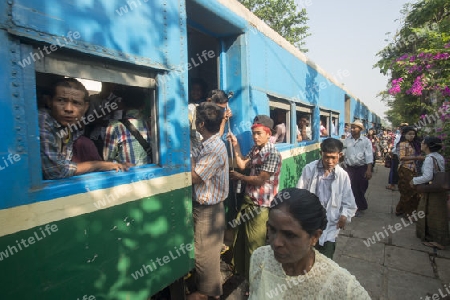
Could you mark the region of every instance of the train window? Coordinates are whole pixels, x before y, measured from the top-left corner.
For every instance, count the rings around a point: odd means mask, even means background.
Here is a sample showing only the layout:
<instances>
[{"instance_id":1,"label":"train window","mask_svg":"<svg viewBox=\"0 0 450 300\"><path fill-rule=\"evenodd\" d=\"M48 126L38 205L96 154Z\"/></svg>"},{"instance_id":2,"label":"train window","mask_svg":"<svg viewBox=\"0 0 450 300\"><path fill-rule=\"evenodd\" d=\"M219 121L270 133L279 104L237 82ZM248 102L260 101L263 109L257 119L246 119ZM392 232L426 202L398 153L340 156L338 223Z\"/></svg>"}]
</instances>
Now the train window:
<instances>
[{"instance_id":1,"label":"train window","mask_svg":"<svg viewBox=\"0 0 450 300\"><path fill-rule=\"evenodd\" d=\"M331 112L328 110L320 109L320 122L319 127L320 133L320 137L326 137L330 136L331 130L330 132L331 122Z\"/></svg>"},{"instance_id":2,"label":"train window","mask_svg":"<svg viewBox=\"0 0 450 300\"><path fill-rule=\"evenodd\" d=\"M289 143L291 134L290 131L290 126L291 122L290 113L291 107L289 101L269 96L270 116L274 122L274 133L272 136L271 141L274 143Z\"/></svg>"},{"instance_id":3,"label":"train window","mask_svg":"<svg viewBox=\"0 0 450 300\"><path fill-rule=\"evenodd\" d=\"M339 113L334 111L332 111L331 114L330 135L333 136L338 136L339 134Z\"/></svg>"},{"instance_id":4,"label":"train window","mask_svg":"<svg viewBox=\"0 0 450 300\"><path fill-rule=\"evenodd\" d=\"M45 57L35 63L36 92L40 126L48 126L48 130L41 131L41 150L47 154L42 159L44 179L59 179L77 175L75 171L83 173L91 172L92 168L84 170L87 166L80 163L106 160L121 163L127 162L137 166L157 163L158 157L157 139L158 135L155 92L156 84L153 73L141 69L131 70L126 67L106 64L100 60L73 55L67 56L59 54ZM69 84L75 91L71 97L63 97L56 99L59 93L68 92L65 85L54 88L54 83L74 79L78 81ZM62 143L60 148L54 147L50 143L46 144L44 140ZM88 91L87 101L83 102L83 87ZM62 162L67 162L68 167L58 164ZM106 163L96 164L106 167ZM76 96L77 89L81 96ZM56 126L64 125L59 130ZM127 136L126 131L132 133ZM99 166L96 170L102 170Z\"/></svg>"},{"instance_id":5,"label":"train window","mask_svg":"<svg viewBox=\"0 0 450 300\"><path fill-rule=\"evenodd\" d=\"M312 140L313 134L313 129L311 125L311 118L313 111L313 107L297 103L296 102L296 106L297 136L297 142Z\"/></svg>"}]
</instances>

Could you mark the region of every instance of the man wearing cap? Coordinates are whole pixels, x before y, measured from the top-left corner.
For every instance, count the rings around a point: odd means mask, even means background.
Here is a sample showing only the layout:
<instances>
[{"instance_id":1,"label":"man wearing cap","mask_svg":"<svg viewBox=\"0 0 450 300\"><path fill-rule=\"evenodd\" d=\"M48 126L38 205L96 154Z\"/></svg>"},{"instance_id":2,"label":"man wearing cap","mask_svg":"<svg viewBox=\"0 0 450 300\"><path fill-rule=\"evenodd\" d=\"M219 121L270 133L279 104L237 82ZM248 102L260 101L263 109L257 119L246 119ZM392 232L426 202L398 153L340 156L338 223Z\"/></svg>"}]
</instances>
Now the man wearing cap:
<instances>
[{"instance_id":1,"label":"man wearing cap","mask_svg":"<svg viewBox=\"0 0 450 300\"><path fill-rule=\"evenodd\" d=\"M364 129L364 124L359 120L355 120L351 125L351 136L345 139L344 146L344 161L346 166L345 170L346 170L350 178L352 191L357 205L358 210L355 216L361 216L362 212L368 208L368 205L365 196L368 186L368 180L370 180L372 176L372 166L373 160L372 145L370 141L367 137L361 135L361 133Z\"/></svg>"},{"instance_id":2,"label":"man wearing cap","mask_svg":"<svg viewBox=\"0 0 450 300\"><path fill-rule=\"evenodd\" d=\"M258 247L265 245L266 239L266 223L268 220L268 214L271 203L278 191L279 183L279 178L282 162L281 154L269 140L271 136L274 123L272 119L265 115L257 115L254 120L251 128L254 144L249 153L244 157L241 152L239 144L236 138L233 134L229 133L228 138L233 146L237 165L242 171L246 168L250 169L250 174L246 176L238 172L230 171L230 178L236 180L240 180L246 183L244 198L241 208L236 219L243 222L238 228L234 243L233 258L236 273L244 275L247 280L249 279L250 256Z\"/></svg>"}]
</instances>

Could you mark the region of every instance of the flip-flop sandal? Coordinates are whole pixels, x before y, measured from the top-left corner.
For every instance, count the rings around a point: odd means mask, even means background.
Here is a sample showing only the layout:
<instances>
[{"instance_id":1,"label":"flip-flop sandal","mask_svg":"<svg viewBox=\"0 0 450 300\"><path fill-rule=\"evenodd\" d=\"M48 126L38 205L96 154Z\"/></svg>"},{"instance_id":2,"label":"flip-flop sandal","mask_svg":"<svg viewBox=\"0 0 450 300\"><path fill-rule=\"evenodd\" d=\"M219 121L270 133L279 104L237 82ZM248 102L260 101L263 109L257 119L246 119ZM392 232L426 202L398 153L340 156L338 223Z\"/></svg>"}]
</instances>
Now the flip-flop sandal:
<instances>
[{"instance_id":1,"label":"flip-flop sandal","mask_svg":"<svg viewBox=\"0 0 450 300\"><path fill-rule=\"evenodd\" d=\"M445 250L445 247L436 242L422 242L423 245L434 248L437 248L441 250Z\"/></svg>"},{"instance_id":2,"label":"flip-flop sandal","mask_svg":"<svg viewBox=\"0 0 450 300\"><path fill-rule=\"evenodd\" d=\"M441 250L445 250L445 247L436 242L428 242L432 245L434 246L432 247L435 247Z\"/></svg>"}]
</instances>

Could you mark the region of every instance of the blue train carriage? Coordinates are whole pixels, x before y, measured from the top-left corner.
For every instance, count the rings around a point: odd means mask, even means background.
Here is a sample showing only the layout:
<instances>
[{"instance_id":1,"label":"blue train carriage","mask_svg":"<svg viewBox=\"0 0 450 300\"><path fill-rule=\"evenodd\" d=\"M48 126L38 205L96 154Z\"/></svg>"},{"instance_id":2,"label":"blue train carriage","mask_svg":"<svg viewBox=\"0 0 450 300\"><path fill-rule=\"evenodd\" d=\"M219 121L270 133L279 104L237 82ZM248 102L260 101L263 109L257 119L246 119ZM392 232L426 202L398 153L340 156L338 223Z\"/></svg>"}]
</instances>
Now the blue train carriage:
<instances>
[{"instance_id":1,"label":"blue train carriage","mask_svg":"<svg viewBox=\"0 0 450 300\"><path fill-rule=\"evenodd\" d=\"M252 118L259 114L270 115L276 123L285 123L287 129L285 141L276 145L282 154L283 164L280 185L284 187L292 187L297 183L304 165L319 157L320 142L323 138L330 137L340 138L344 132L344 124L351 122L356 115L353 110L355 105L351 103L356 98L331 75L327 73L251 13L234 1L219 1L225 4L234 14L224 9L222 15L218 10L217 14L225 18L229 15L238 15L245 19L246 25L244 33L236 37L235 44L239 48L232 60L228 62L225 67L232 70L232 77L226 76L221 85L225 90L234 90L236 95L231 101L231 108L240 114L235 114L231 121L233 133L237 135L244 152L250 149L252 143L250 128ZM309 139L297 142L297 125L302 117L307 117L309 125ZM327 130L327 134L320 136L320 122ZM199 27L207 27L204 21Z\"/></svg>"},{"instance_id":2,"label":"blue train carriage","mask_svg":"<svg viewBox=\"0 0 450 300\"><path fill-rule=\"evenodd\" d=\"M45 1L20 0L1 3L0 36L5 62L0 68L5 88L0 91L2 124L5 140L0 146L2 161L9 164L0 174L4 195L0 202L0 262L3 266L0 281L4 287L2 297L21 299L37 298L54 299L85 298L96 299L145 299L180 278L193 268L193 236L189 155L189 133L187 117L188 78L203 77L211 87L235 92L230 104L235 114L230 125L246 153L251 147L251 120L258 114L269 114L277 121L285 121L287 128L286 140L278 145L283 157L281 188L295 185L305 164L318 157L320 140L329 136L338 137L343 134L344 125L362 114L361 103L335 80L236 1L228 0L195 0L179 1L167 0L96 3L81 1ZM46 181L42 179L39 151L37 112L53 80L63 75L98 82L112 82L125 88L132 86L145 90L147 105L146 112L152 123L153 163L122 173L93 173L61 180ZM297 123L302 117L309 125L308 139L297 142ZM321 136L319 128L321 121L328 133Z\"/></svg>"},{"instance_id":3,"label":"blue train carriage","mask_svg":"<svg viewBox=\"0 0 450 300\"><path fill-rule=\"evenodd\" d=\"M128 1L133 9L119 15L118 10L124 3L117 1L52 1L14 0L0 2L1 81L4 87L0 91L2 142L0 146L1 167L0 172L1 197L0 201L0 282L2 299L146 299L185 274L194 267L193 232L187 110L187 72L179 68L187 63L186 9L183 1ZM131 86L142 89L146 94L146 113L152 124L153 164L135 168L123 173L108 172L94 173L58 180L43 180L41 168L38 117L38 108L42 107L54 80L65 76L85 79L95 83L111 82L121 86L125 90ZM102 116L103 112L96 112L95 118Z\"/></svg>"}]
</instances>

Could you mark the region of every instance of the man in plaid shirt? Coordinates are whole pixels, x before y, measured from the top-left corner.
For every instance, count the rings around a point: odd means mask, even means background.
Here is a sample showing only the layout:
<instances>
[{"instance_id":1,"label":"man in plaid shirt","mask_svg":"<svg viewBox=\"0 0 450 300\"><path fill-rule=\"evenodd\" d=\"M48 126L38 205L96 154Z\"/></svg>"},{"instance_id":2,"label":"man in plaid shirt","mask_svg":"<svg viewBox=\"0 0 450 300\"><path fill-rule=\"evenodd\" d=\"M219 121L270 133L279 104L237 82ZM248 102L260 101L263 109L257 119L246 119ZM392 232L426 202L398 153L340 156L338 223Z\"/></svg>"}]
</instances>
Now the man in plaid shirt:
<instances>
[{"instance_id":1,"label":"man in plaid shirt","mask_svg":"<svg viewBox=\"0 0 450 300\"><path fill-rule=\"evenodd\" d=\"M80 124L80 120L85 121L84 115L89 107L89 103L87 100L88 93L86 89L77 79L65 78L55 84L52 91L50 99L47 104L50 110L43 110L39 111L40 142L40 147L43 175L44 179L58 179L65 178L89 172L113 170L128 170L130 164L116 164L111 162L97 161L88 161L76 163L72 160L74 155L73 149L74 143L82 134L82 128L76 124Z\"/></svg>"},{"instance_id":2,"label":"man in plaid shirt","mask_svg":"<svg viewBox=\"0 0 450 300\"><path fill-rule=\"evenodd\" d=\"M271 203L278 191L279 183L279 178L282 162L281 154L269 140L271 136L274 124L272 119L265 115L257 115L251 128L254 144L248 155L244 157L241 152L239 144L235 136L230 133L227 137L233 146L235 154L237 166L241 169L249 168L251 173L247 176L237 172L231 171L230 178L236 180L240 180L246 183L245 194L241 208L236 219L243 222L238 228L237 234L235 240L233 254L233 262L237 273L244 275L248 281L251 254L259 247L265 245L266 237L266 223L268 219L268 214Z\"/></svg>"}]
</instances>

